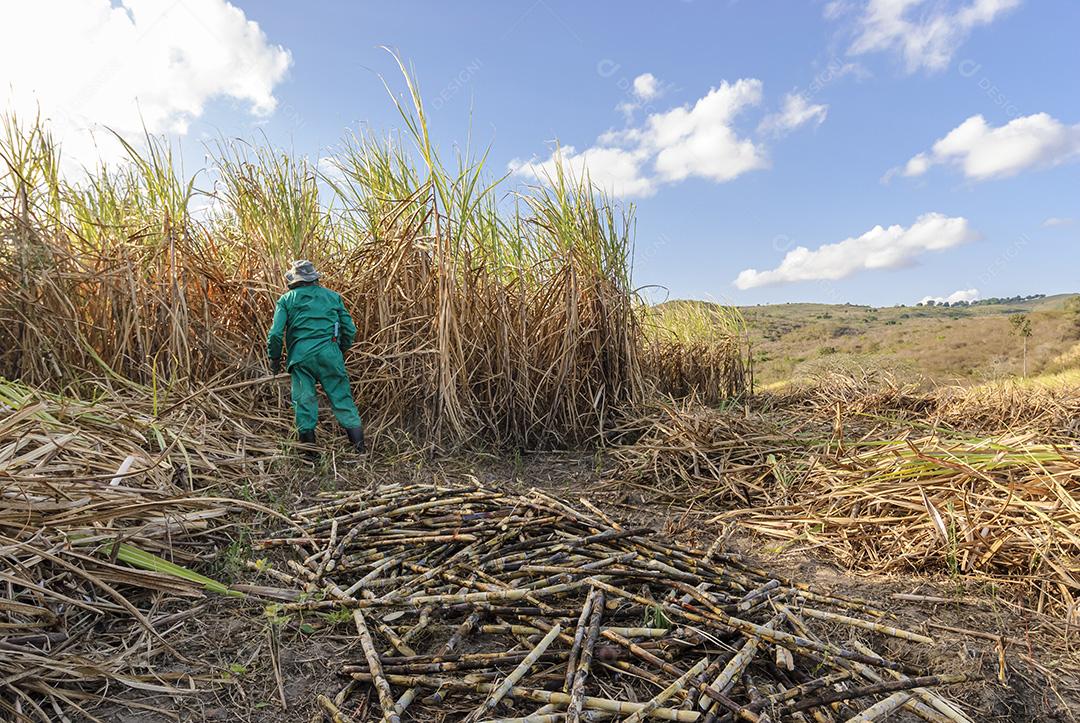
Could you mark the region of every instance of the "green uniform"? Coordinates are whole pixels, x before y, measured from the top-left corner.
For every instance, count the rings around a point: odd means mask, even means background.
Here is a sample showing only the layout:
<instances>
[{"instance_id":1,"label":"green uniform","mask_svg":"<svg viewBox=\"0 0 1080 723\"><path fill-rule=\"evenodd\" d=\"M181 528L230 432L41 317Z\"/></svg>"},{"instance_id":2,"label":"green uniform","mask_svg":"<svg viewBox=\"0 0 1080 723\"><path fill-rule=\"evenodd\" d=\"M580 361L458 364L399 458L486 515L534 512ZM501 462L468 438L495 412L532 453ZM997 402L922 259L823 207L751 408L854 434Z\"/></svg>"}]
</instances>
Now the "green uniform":
<instances>
[{"instance_id":1,"label":"green uniform","mask_svg":"<svg viewBox=\"0 0 1080 723\"><path fill-rule=\"evenodd\" d=\"M347 429L361 427L361 420L351 394L342 352L352 344L357 330L338 293L315 284L293 288L280 297L276 305L272 325L268 334L268 354L271 360L280 359L283 345L286 349L286 368L292 377L292 399L297 429L301 432L314 431L318 418L318 407L315 384L321 384L339 423Z\"/></svg>"}]
</instances>

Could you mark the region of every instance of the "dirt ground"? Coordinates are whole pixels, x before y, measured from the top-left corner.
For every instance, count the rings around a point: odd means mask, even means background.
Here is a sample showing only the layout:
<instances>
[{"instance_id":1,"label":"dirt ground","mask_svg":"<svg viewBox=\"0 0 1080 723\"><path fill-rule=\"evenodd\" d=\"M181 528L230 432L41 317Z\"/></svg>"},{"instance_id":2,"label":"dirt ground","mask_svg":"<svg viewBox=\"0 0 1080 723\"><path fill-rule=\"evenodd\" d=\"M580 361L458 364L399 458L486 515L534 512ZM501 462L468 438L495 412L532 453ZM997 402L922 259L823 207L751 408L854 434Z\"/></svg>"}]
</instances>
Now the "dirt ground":
<instances>
[{"instance_id":1,"label":"dirt ground","mask_svg":"<svg viewBox=\"0 0 1080 723\"><path fill-rule=\"evenodd\" d=\"M702 525L700 516L655 507L637 491L629 493L602 481L603 458L596 455L552 454L507 459L485 458L427 461L412 456L373 462L354 470L298 471L285 485L265 491L263 502L284 510L298 508L322 490L360 488L396 481L475 478L489 487L519 491L537 486L573 502L583 495L618 519L652 525L680 541L704 548L723 534L726 547L778 575L873 602L897 616L902 627L934 637L936 645L930 647L874 635L874 644L882 654L903 658L935 672L980 672L987 679L943 690L977 721L1076 721L1080 710L1080 653L1075 632L1061 628L1062 623L1019 608L961 580L891 575L857 574L839 569L827 559L776 550L740 528ZM197 602L195 608L178 604L159 610L156 617L188 611L170 630L169 639L181 657L155 661L158 670L183 675L194 691L178 698L114 688L107 693L131 705L112 702L87 709L97 719L144 723L148 721L322 721L317 695L333 697L351 682L339 673L342 663L364 659L350 622L319 617L275 620L263 601L212 596ZM214 567L219 577L233 583L272 584L245 565L262 555L244 544L266 530L237 528L237 543L222 551ZM360 686L349 697L346 711L356 720L369 720L376 706L368 688ZM913 600L911 594L937 600Z\"/></svg>"}]
</instances>

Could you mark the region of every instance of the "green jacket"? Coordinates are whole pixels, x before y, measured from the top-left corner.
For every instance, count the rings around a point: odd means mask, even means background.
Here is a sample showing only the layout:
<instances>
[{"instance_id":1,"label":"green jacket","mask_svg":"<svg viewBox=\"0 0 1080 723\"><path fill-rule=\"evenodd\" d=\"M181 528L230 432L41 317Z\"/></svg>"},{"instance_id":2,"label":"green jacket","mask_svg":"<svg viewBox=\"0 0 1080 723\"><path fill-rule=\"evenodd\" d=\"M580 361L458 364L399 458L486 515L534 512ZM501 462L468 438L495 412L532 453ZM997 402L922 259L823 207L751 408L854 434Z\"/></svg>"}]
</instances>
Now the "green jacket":
<instances>
[{"instance_id":1,"label":"green jacket","mask_svg":"<svg viewBox=\"0 0 1080 723\"><path fill-rule=\"evenodd\" d=\"M356 333L356 328L339 294L316 284L291 289L280 297L276 304L273 320L268 335L268 355L271 360L280 359L282 352L282 346L286 347L287 368L306 359L326 344L335 343L344 351L353 343Z\"/></svg>"}]
</instances>

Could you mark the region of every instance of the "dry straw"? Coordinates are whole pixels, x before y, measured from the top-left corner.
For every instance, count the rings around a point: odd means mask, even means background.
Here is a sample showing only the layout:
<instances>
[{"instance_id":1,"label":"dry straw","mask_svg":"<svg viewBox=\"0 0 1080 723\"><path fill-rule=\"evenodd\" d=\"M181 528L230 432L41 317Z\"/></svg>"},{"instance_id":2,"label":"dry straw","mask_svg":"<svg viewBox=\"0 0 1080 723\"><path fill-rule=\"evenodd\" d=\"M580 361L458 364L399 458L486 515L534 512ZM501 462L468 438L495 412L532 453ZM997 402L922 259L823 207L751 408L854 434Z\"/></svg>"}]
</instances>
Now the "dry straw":
<instances>
[{"instance_id":1,"label":"dry straw","mask_svg":"<svg viewBox=\"0 0 1080 723\"><path fill-rule=\"evenodd\" d=\"M1055 407L1041 405L1032 427L988 437L971 436L933 421L958 403L971 410L976 402L954 392L943 401L926 394L921 405L903 404L907 412L900 418L884 416L881 410L850 415L823 390L801 391L785 405L766 400L767 412L723 411L692 404L670 405L622 426L632 441L611 451L610 486L678 508L720 512L712 522L733 521L760 534L786 541L792 548L825 549L849 567L884 572L930 572L993 581L999 595L1077 622L1080 588L1080 457L1073 442L1045 424ZM909 411L921 407L931 420ZM852 387L840 385L843 399Z\"/></svg>"}]
</instances>

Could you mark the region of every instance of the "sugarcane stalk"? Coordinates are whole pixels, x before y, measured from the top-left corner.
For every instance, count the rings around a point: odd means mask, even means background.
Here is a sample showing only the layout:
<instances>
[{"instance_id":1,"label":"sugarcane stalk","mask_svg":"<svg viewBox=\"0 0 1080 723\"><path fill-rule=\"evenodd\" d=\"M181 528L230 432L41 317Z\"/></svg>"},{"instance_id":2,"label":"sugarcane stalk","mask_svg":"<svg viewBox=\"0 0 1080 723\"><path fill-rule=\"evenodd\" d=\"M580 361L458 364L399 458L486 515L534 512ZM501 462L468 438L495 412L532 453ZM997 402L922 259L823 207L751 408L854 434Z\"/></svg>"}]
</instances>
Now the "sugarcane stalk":
<instances>
[{"instance_id":1,"label":"sugarcane stalk","mask_svg":"<svg viewBox=\"0 0 1080 723\"><path fill-rule=\"evenodd\" d=\"M870 723L882 720L903 706L911 697L911 693L904 691L900 691L895 693L884 699L865 709L856 715L848 719L846 723Z\"/></svg>"},{"instance_id":2,"label":"sugarcane stalk","mask_svg":"<svg viewBox=\"0 0 1080 723\"><path fill-rule=\"evenodd\" d=\"M695 708L700 695L699 687L705 685L707 681L717 675L722 668L722 666L726 664L723 656L717 655L692 683L689 687L689 692L681 706L685 710L691 710Z\"/></svg>"},{"instance_id":3,"label":"sugarcane stalk","mask_svg":"<svg viewBox=\"0 0 1080 723\"><path fill-rule=\"evenodd\" d=\"M523 717L509 718L487 719L479 723L559 723L565 720L565 713L535 713Z\"/></svg>"},{"instance_id":4,"label":"sugarcane stalk","mask_svg":"<svg viewBox=\"0 0 1080 723\"><path fill-rule=\"evenodd\" d=\"M407 674L427 674L480 669L484 669L499 664L518 664L527 657L527 652L517 652L495 653L481 657L453 660L414 662L399 664L383 661L383 668L386 673ZM539 656L543 662L557 662L567 659L568 651L546 651ZM365 666L344 665L341 670L347 673L368 671Z\"/></svg>"},{"instance_id":5,"label":"sugarcane stalk","mask_svg":"<svg viewBox=\"0 0 1080 723\"><path fill-rule=\"evenodd\" d=\"M510 689L519 682L562 631L561 625L556 624L507 677L490 695L487 700L469 716L467 720L475 721L495 708Z\"/></svg>"},{"instance_id":6,"label":"sugarcane stalk","mask_svg":"<svg viewBox=\"0 0 1080 723\"><path fill-rule=\"evenodd\" d=\"M910 641L928 645L935 645L934 639L920 634L893 627L834 613L808 608L802 608L801 613L805 616L821 620L839 623Z\"/></svg>"},{"instance_id":7,"label":"sugarcane stalk","mask_svg":"<svg viewBox=\"0 0 1080 723\"><path fill-rule=\"evenodd\" d=\"M815 698L801 700L789 706L790 710L804 710L828 704L862 697L873 696L918 688L955 684L980 679L976 676L965 674L943 674L917 677L872 684L844 690L826 692Z\"/></svg>"},{"instance_id":8,"label":"sugarcane stalk","mask_svg":"<svg viewBox=\"0 0 1080 723\"><path fill-rule=\"evenodd\" d=\"M413 626L402 635L402 641L407 643L426 629L430 622L430 616L434 609L434 605L423 606L419 613L417 621Z\"/></svg>"},{"instance_id":9,"label":"sugarcane stalk","mask_svg":"<svg viewBox=\"0 0 1080 723\"><path fill-rule=\"evenodd\" d=\"M636 644L610 631L603 631L602 636L624 647L641 659L672 675L680 676L682 671ZM759 716L751 711L731 701L728 697L706 685L703 681L698 690L737 715L741 718L755 723L759 722Z\"/></svg>"},{"instance_id":10,"label":"sugarcane stalk","mask_svg":"<svg viewBox=\"0 0 1080 723\"><path fill-rule=\"evenodd\" d=\"M852 677L851 671L842 670L802 683L797 686L789 688L781 692L770 695L765 698L762 705L776 705L802 696L814 690L841 682Z\"/></svg>"},{"instance_id":11,"label":"sugarcane stalk","mask_svg":"<svg viewBox=\"0 0 1080 723\"><path fill-rule=\"evenodd\" d=\"M389 681L395 685L420 686L427 688L466 691L482 694L489 693L497 687L494 683L474 683L458 680L425 676L397 675L387 675ZM582 709L603 711L617 714L628 715L640 710L645 704L625 701L619 701L589 696L584 696L582 700ZM507 697L516 698L558 705L569 705L571 696L557 691L550 691L514 686L507 693ZM695 711L684 711L660 706L651 713L652 718L688 723L695 723L700 720L701 714ZM361 682L372 682L372 676L367 673L351 673L353 678Z\"/></svg>"},{"instance_id":12,"label":"sugarcane stalk","mask_svg":"<svg viewBox=\"0 0 1080 723\"><path fill-rule=\"evenodd\" d=\"M741 676L756 654L761 643L761 638L751 636L743 645L738 652L728 663L709 687L709 689L725 695L737 679ZM703 700L699 703L699 707L703 710L714 705L712 700L707 701ZM765 627L771 629L776 623L776 618Z\"/></svg>"},{"instance_id":13,"label":"sugarcane stalk","mask_svg":"<svg viewBox=\"0 0 1080 723\"><path fill-rule=\"evenodd\" d=\"M846 658L871 665L905 672L911 670L910 666L885 659L875 655L865 655L836 646L830 646L811 640L779 631L772 631L754 623L727 615L716 614L716 618L687 610L682 607L675 607L654 601L629 593L595 578L588 578L587 582L604 590L648 606L658 606L667 614L684 618L696 622L714 625L718 622L728 627L736 629L750 636L758 636L772 643L787 647L804 648L825 654Z\"/></svg>"},{"instance_id":14,"label":"sugarcane stalk","mask_svg":"<svg viewBox=\"0 0 1080 723\"><path fill-rule=\"evenodd\" d=\"M763 585L747 594L738 602L737 606L738 612L743 612L747 611L754 606L755 602L768 596L770 592L779 588L781 584L779 580L771 579Z\"/></svg>"},{"instance_id":15,"label":"sugarcane stalk","mask_svg":"<svg viewBox=\"0 0 1080 723\"><path fill-rule=\"evenodd\" d=\"M683 690L689 680L700 673L706 666L708 662L708 657L701 660L671 684L648 701L642 709L625 718L623 723L640 723L648 718L653 711L670 698Z\"/></svg>"},{"instance_id":16,"label":"sugarcane stalk","mask_svg":"<svg viewBox=\"0 0 1080 723\"><path fill-rule=\"evenodd\" d=\"M585 685L590 673L594 650L600 632L600 628L604 610L604 593L594 589L595 594L591 606L588 630L580 650L580 658L575 670L567 711L567 723L579 723L581 719L581 712L584 705L585 691Z\"/></svg>"},{"instance_id":17,"label":"sugarcane stalk","mask_svg":"<svg viewBox=\"0 0 1080 723\"><path fill-rule=\"evenodd\" d=\"M574 675L581 649L587 630L591 612L596 596L596 589L590 589L583 605L576 625L574 637L568 661L564 680L563 691L571 694L574 679Z\"/></svg>"},{"instance_id":18,"label":"sugarcane stalk","mask_svg":"<svg viewBox=\"0 0 1080 723\"><path fill-rule=\"evenodd\" d=\"M400 717L395 710L394 703L390 686L383 674L381 664L361 609L357 608L353 610L353 617L360 639L361 646L366 657L382 710L382 720L386 723L400 723Z\"/></svg>"},{"instance_id":19,"label":"sugarcane stalk","mask_svg":"<svg viewBox=\"0 0 1080 723\"><path fill-rule=\"evenodd\" d=\"M479 620L480 616L478 612L473 612L462 622L448 640L440 649L438 656L445 656L453 652L472 631ZM414 698L418 687L412 686L402 697L397 703L402 706L402 711L411 701L413 697L405 698L411 694ZM437 702L441 701L442 696L440 691L436 691L433 695Z\"/></svg>"},{"instance_id":20,"label":"sugarcane stalk","mask_svg":"<svg viewBox=\"0 0 1080 723\"><path fill-rule=\"evenodd\" d=\"M585 581L578 581L570 583L555 585L535 590L512 589L460 594L442 594L413 596L403 601L415 606L423 604L446 604L519 600L531 596L553 595L582 587Z\"/></svg>"},{"instance_id":21,"label":"sugarcane stalk","mask_svg":"<svg viewBox=\"0 0 1080 723\"><path fill-rule=\"evenodd\" d=\"M763 705L764 699L755 682L753 676L748 672L744 672L743 677L744 685L750 700L750 709L759 710ZM759 723L771 723L771 720L765 711L759 714Z\"/></svg>"},{"instance_id":22,"label":"sugarcane stalk","mask_svg":"<svg viewBox=\"0 0 1080 723\"><path fill-rule=\"evenodd\" d=\"M973 723L967 716L956 710L944 700L929 690L915 687L912 691L914 697L903 706L930 723ZM861 676L873 682L881 682L885 679L875 671L858 663L851 664ZM867 646L857 640L852 640L852 646L861 651L868 650ZM894 679L903 679L902 675L893 671L885 672Z\"/></svg>"},{"instance_id":23,"label":"sugarcane stalk","mask_svg":"<svg viewBox=\"0 0 1080 723\"><path fill-rule=\"evenodd\" d=\"M352 723L352 719L341 711L336 704L323 694L319 694L316 698L317 703L325 710L326 714L333 723Z\"/></svg>"}]
</instances>

